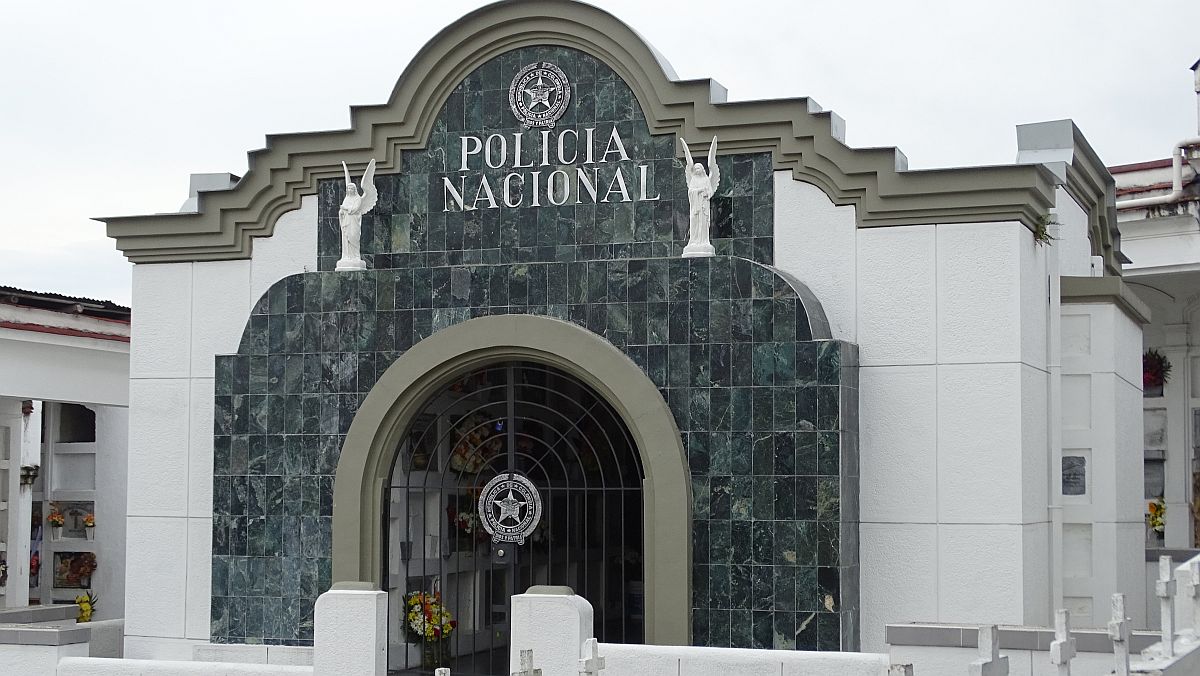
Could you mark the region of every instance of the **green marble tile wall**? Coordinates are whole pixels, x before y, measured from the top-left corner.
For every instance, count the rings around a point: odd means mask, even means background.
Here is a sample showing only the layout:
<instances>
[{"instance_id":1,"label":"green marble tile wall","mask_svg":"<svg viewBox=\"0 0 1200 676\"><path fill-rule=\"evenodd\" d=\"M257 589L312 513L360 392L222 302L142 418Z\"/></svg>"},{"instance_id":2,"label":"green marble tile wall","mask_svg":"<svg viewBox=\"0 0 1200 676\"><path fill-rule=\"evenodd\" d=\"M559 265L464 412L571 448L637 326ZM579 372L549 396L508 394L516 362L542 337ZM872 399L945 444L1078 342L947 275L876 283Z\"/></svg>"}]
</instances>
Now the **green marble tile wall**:
<instances>
[{"instance_id":1,"label":"green marble tile wall","mask_svg":"<svg viewBox=\"0 0 1200 676\"><path fill-rule=\"evenodd\" d=\"M693 481L693 640L698 645L838 650L857 648L858 569L857 520L857 347L844 342L812 339L808 314L790 283L770 269L773 197L769 157L725 156L720 165L734 179L714 242L722 255L705 259L677 258L686 237L686 198L672 182L680 167L656 175L664 198L661 202L527 209L442 212L440 173L379 176L381 196L373 217L364 218L364 248L372 269L350 273L323 271L292 276L275 284L254 309L237 355L217 357L215 424L212 641L311 645L314 599L330 586L332 487L341 445L355 413L380 374L414 344L453 324L492 314L518 313L551 316L583 326L624 351L660 389L681 432ZM576 83L575 100L597 116L639 124L640 110L624 84L593 58L567 50L537 50L502 55L472 74L453 94L441 117L467 120L446 127L446 133L508 125L512 115L474 117L471 93L482 94L483 110L495 108L486 95L532 59L555 60ZM337 181L322 183L319 202L321 267L330 269L337 256L337 209L343 190ZM644 143L656 162L672 165L671 138ZM433 183L436 176L438 208L417 209L412 196ZM429 153L406 156L403 170L426 167ZM626 227L614 209L631 206ZM575 110L575 124L592 125Z\"/></svg>"},{"instance_id":2,"label":"green marble tile wall","mask_svg":"<svg viewBox=\"0 0 1200 676\"><path fill-rule=\"evenodd\" d=\"M676 135L650 135L641 107L630 89L610 68L589 55L565 47L524 48L493 59L469 75L451 94L436 120L427 149L402 155L401 173L375 177L380 199L374 210L363 217L362 253L376 268L429 267L463 264L593 260L678 256L687 242L688 204ZM773 261L773 186L770 154L720 155L722 181L712 202L712 240L718 254L737 256L768 264ZM569 128L582 140L592 128L594 164L558 164L557 146L549 153L550 166L540 165L541 129L523 129L509 109L508 89L518 69L537 60L555 62L569 78L574 94L550 138ZM502 205L502 176L515 170L531 183L531 172L541 170L542 180L554 169L574 170L581 167L599 170L600 200L618 170L624 175L631 201L621 201L615 192L608 202L596 203L573 183L567 204L532 206L531 194L518 209ZM332 270L341 252L336 206L344 195L344 180L327 180L318 186L321 203L335 208L322 211L318 242L319 270ZM508 161L496 169L484 165L482 153L470 156L470 171L460 172L463 135L482 138L499 133L506 143ZM442 178L449 177L454 185L465 173L466 201L478 195L479 175L487 176L500 207L461 211L451 199L448 206ZM521 135L524 161L532 168L514 168L515 134ZM629 159L621 160L608 143L615 128ZM566 157L588 155L585 144L565 141ZM646 165L647 196L660 200L641 200L639 165ZM614 151L600 164L605 149Z\"/></svg>"}]
</instances>

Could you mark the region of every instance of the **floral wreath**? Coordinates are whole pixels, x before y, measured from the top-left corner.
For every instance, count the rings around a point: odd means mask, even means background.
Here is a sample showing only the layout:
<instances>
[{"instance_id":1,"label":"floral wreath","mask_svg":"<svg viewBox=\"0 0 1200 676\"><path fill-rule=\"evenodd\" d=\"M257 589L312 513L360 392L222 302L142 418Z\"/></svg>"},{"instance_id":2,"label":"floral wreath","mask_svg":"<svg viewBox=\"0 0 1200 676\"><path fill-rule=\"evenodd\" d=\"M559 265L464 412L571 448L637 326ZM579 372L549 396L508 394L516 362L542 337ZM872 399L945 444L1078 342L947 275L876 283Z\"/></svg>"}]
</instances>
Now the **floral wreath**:
<instances>
[{"instance_id":1,"label":"floral wreath","mask_svg":"<svg viewBox=\"0 0 1200 676\"><path fill-rule=\"evenodd\" d=\"M454 428L459 440L451 452L449 459L450 468L456 471L472 474L478 473L488 461L500 451L502 444L502 435L496 434L496 430L492 426L485 424L487 419L481 413L463 417Z\"/></svg>"},{"instance_id":2,"label":"floral wreath","mask_svg":"<svg viewBox=\"0 0 1200 676\"><path fill-rule=\"evenodd\" d=\"M410 642L419 642L438 641L448 639L450 635L457 627L457 623L452 614L442 603L440 593L410 592L405 596L406 619L405 626Z\"/></svg>"},{"instance_id":3,"label":"floral wreath","mask_svg":"<svg viewBox=\"0 0 1200 676\"><path fill-rule=\"evenodd\" d=\"M1147 521L1150 527L1153 531L1159 534L1164 533L1165 527L1165 517L1166 507L1163 499L1161 496L1148 503Z\"/></svg>"}]
</instances>

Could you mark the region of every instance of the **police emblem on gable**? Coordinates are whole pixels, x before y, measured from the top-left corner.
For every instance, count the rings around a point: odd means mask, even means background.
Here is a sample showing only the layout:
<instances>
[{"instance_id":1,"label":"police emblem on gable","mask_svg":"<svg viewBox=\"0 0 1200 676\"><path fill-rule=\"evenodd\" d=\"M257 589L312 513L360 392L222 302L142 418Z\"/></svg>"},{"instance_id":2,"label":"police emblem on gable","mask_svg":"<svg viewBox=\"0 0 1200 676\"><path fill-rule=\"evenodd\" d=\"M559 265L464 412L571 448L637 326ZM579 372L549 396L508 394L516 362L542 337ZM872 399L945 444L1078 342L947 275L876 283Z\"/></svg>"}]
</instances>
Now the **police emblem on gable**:
<instances>
[{"instance_id":1,"label":"police emblem on gable","mask_svg":"<svg viewBox=\"0 0 1200 676\"><path fill-rule=\"evenodd\" d=\"M483 527L492 537L493 542L514 542L522 545L539 523L542 515L542 503L539 492L527 477L513 473L503 473L491 479L484 487L478 499L478 510Z\"/></svg>"},{"instance_id":2,"label":"police emblem on gable","mask_svg":"<svg viewBox=\"0 0 1200 676\"><path fill-rule=\"evenodd\" d=\"M510 106L518 121L526 128L544 127L553 128L556 122L565 112L571 97L571 86L565 73L553 63L546 62L528 64L518 72L510 84L509 93Z\"/></svg>"}]
</instances>

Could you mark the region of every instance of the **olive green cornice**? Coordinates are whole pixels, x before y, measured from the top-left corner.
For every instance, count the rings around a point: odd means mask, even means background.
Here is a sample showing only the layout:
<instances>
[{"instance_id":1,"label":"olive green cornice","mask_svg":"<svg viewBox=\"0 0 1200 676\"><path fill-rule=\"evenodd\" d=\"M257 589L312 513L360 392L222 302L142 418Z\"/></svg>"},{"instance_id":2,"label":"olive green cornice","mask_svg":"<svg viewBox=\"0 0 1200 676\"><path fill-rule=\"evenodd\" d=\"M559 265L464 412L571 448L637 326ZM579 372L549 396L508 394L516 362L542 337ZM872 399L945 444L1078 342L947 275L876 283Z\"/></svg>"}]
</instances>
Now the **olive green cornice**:
<instances>
[{"instance_id":1,"label":"olive green cornice","mask_svg":"<svg viewBox=\"0 0 1200 676\"><path fill-rule=\"evenodd\" d=\"M1091 255L1103 257L1106 275L1121 276L1121 263L1128 261L1120 251L1120 235L1117 225L1115 205L1115 182L1105 165L1072 120L1066 119L1018 126L1018 147L1024 161L1035 162L1046 167L1056 175L1057 181L1065 191L1087 214Z\"/></svg>"},{"instance_id":2,"label":"olive green cornice","mask_svg":"<svg viewBox=\"0 0 1200 676\"><path fill-rule=\"evenodd\" d=\"M298 207L302 196L315 193L318 179L341 177L341 160L358 172L374 157L380 173L402 170L402 151L425 147L437 113L458 83L478 66L499 54L525 46L552 45L579 49L605 62L628 84L642 107L651 133L675 133L695 144L719 135L721 153L772 152L776 169L790 169L796 179L817 185L838 205L855 205L859 227L952 222L1019 221L1032 229L1054 202L1055 176L1038 164L906 172L904 156L893 148L851 149L842 142L842 121L806 98L726 103L723 87L710 80L673 81L671 67L630 28L599 8L567 0L525 0L492 4L469 14L442 31L421 49L399 79L387 103L351 108L351 127L347 130L267 136L266 147L249 154L248 171L234 189L200 193L196 213L100 218L129 260L141 263L249 258L253 236L269 236L279 215Z\"/></svg>"},{"instance_id":3,"label":"olive green cornice","mask_svg":"<svg viewBox=\"0 0 1200 676\"><path fill-rule=\"evenodd\" d=\"M1120 276L1086 277L1063 276L1060 282L1060 296L1062 304L1099 303L1106 303L1114 305L1127 315L1131 320L1143 326L1151 322L1151 309L1129 287Z\"/></svg>"}]
</instances>

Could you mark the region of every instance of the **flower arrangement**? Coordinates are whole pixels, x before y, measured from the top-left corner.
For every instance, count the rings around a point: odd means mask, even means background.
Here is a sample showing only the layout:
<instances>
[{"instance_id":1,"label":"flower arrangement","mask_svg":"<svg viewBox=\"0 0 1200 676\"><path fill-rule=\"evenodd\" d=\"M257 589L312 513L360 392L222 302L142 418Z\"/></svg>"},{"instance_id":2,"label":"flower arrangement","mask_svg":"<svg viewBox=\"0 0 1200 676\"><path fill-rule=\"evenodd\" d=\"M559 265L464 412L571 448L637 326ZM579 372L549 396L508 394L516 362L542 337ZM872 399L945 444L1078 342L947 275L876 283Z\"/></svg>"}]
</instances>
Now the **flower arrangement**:
<instances>
[{"instance_id":1,"label":"flower arrangement","mask_svg":"<svg viewBox=\"0 0 1200 676\"><path fill-rule=\"evenodd\" d=\"M499 452L502 442L502 435L496 434L499 430L493 425L486 424L486 418L480 414L474 414L463 418L455 428L459 440L451 452L449 459L450 468L456 471L473 474L479 472L490 458Z\"/></svg>"},{"instance_id":2,"label":"flower arrangement","mask_svg":"<svg viewBox=\"0 0 1200 676\"><path fill-rule=\"evenodd\" d=\"M85 594L79 595L75 597L75 603L80 607L80 613L78 618L78 622L89 622L98 602L98 596L94 594L90 589Z\"/></svg>"},{"instance_id":3,"label":"flower arrangement","mask_svg":"<svg viewBox=\"0 0 1200 676\"><path fill-rule=\"evenodd\" d=\"M54 527L63 527L65 523L65 516L55 506L47 517L47 522Z\"/></svg>"},{"instance_id":4,"label":"flower arrangement","mask_svg":"<svg viewBox=\"0 0 1200 676\"><path fill-rule=\"evenodd\" d=\"M1166 506L1161 496L1148 503L1148 509L1147 520L1151 530L1159 534L1164 534Z\"/></svg>"},{"instance_id":5,"label":"flower arrangement","mask_svg":"<svg viewBox=\"0 0 1200 676\"><path fill-rule=\"evenodd\" d=\"M83 523L84 527L89 528L94 528L96 524L95 523L95 517L94 513L89 513L83 517Z\"/></svg>"},{"instance_id":6,"label":"flower arrangement","mask_svg":"<svg viewBox=\"0 0 1200 676\"><path fill-rule=\"evenodd\" d=\"M452 506L447 508L452 523L460 534L468 536L475 536L478 540L480 533L486 534L486 532L482 527L478 514L473 511L465 511L459 512Z\"/></svg>"},{"instance_id":7,"label":"flower arrangement","mask_svg":"<svg viewBox=\"0 0 1200 676\"><path fill-rule=\"evenodd\" d=\"M446 640L457 627L457 622L451 613L442 603L440 593L411 592L405 596L406 618L406 630L410 642L432 642Z\"/></svg>"},{"instance_id":8,"label":"flower arrangement","mask_svg":"<svg viewBox=\"0 0 1200 676\"><path fill-rule=\"evenodd\" d=\"M1169 381L1172 365L1163 354L1154 349L1150 349L1143 354L1143 384L1144 390L1152 390L1160 388Z\"/></svg>"}]
</instances>

